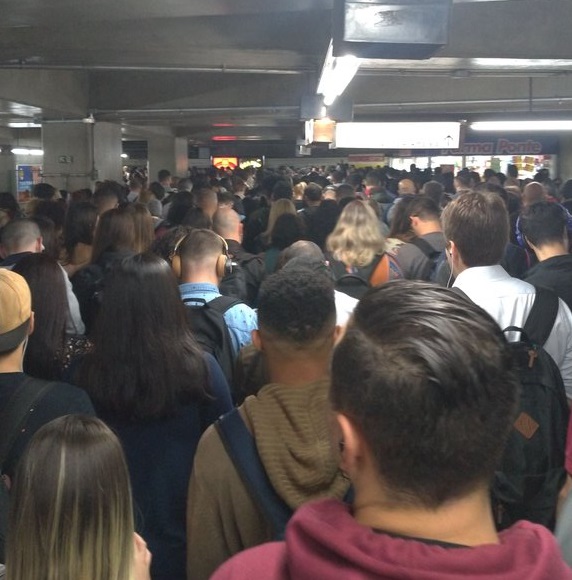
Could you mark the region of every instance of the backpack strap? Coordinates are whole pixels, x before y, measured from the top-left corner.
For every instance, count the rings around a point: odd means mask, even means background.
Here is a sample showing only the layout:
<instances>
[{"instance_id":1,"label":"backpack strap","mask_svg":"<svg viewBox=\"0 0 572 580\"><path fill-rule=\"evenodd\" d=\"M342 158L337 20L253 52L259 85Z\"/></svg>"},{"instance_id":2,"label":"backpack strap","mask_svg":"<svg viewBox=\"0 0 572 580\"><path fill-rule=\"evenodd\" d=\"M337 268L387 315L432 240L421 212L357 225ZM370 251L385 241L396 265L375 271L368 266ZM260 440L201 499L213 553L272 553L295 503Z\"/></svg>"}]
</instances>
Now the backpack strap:
<instances>
[{"instance_id":1,"label":"backpack strap","mask_svg":"<svg viewBox=\"0 0 572 580\"><path fill-rule=\"evenodd\" d=\"M378 262L375 267L370 277L369 282L372 287L379 286L389 281L390 277L390 268L389 257L386 251L382 256L378 258Z\"/></svg>"},{"instance_id":2,"label":"backpack strap","mask_svg":"<svg viewBox=\"0 0 572 580\"><path fill-rule=\"evenodd\" d=\"M11 396L5 407L0 414L0 472L27 419L31 408L41 400L53 386L55 382L46 382L27 376L22 383Z\"/></svg>"},{"instance_id":3,"label":"backpack strap","mask_svg":"<svg viewBox=\"0 0 572 580\"><path fill-rule=\"evenodd\" d=\"M207 302L209 307L209 308L213 308L222 314L226 313L229 309L238 304L244 303L239 298L228 296L221 295L217 297L212 300Z\"/></svg>"},{"instance_id":4,"label":"backpack strap","mask_svg":"<svg viewBox=\"0 0 572 580\"><path fill-rule=\"evenodd\" d=\"M553 291L540 287L535 286L536 294L534 302L523 329L528 338L535 344L540 346L544 346L551 332L555 322L559 308L559 298Z\"/></svg>"},{"instance_id":5,"label":"backpack strap","mask_svg":"<svg viewBox=\"0 0 572 580\"><path fill-rule=\"evenodd\" d=\"M275 538L282 535L288 521L292 514L292 510L275 491L267 475L257 450L254 438L246 426L237 408L235 408L218 420L215 424L217 430L223 442L226 451L231 459L251 497L254 502L261 510L265 518L272 528Z\"/></svg>"},{"instance_id":6,"label":"backpack strap","mask_svg":"<svg viewBox=\"0 0 572 580\"><path fill-rule=\"evenodd\" d=\"M437 258L441 254L441 250L436 250L431 244L424 239L419 237L415 237L409 241L410 243L418 248L428 259L433 260Z\"/></svg>"}]
</instances>

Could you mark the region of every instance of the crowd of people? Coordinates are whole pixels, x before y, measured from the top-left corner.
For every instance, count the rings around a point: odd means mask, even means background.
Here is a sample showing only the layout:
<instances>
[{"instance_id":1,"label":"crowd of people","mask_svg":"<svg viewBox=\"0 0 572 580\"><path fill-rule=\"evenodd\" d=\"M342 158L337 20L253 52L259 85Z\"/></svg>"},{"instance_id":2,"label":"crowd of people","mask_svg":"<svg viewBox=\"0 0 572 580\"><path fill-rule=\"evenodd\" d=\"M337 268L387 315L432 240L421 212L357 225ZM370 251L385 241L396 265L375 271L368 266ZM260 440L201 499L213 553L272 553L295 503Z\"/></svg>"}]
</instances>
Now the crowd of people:
<instances>
[{"instance_id":1,"label":"crowd of people","mask_svg":"<svg viewBox=\"0 0 572 580\"><path fill-rule=\"evenodd\" d=\"M462 171L456 175L428 170L359 169L340 165L330 168L219 171L193 169L179 180L163 169L152 184L141 171L132 172L125 184L109 181L69 194L44 183L35 186L31 203L21 208L10 194L0 194L0 557L7 580L164 580L328 578L572 578L572 497L572 427L568 430L572 383L572 215L572 181L559 185L541 171L534 180L520 180L514 165L504 173Z\"/></svg>"}]
</instances>

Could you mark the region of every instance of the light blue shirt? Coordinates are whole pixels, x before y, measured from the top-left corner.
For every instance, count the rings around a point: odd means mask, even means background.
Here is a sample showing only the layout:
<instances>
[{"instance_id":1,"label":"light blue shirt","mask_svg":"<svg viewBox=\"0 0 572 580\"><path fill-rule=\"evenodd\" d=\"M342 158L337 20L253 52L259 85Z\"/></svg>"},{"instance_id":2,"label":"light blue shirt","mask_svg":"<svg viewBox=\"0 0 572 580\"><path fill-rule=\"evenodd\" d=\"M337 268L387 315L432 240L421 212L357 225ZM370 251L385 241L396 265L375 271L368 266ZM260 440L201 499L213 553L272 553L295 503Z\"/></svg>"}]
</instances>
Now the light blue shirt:
<instances>
[{"instance_id":1,"label":"light blue shirt","mask_svg":"<svg viewBox=\"0 0 572 580\"><path fill-rule=\"evenodd\" d=\"M224 319L229 331L232 344L234 358L236 358L241 348L252 342L251 331L257 328L257 316L254 310L244 303L240 303L233 306L226 311L224 315ZM222 295L214 284L206 283L184 283L179 286L181 297L186 303L192 303L192 299L202 299L208 302Z\"/></svg>"}]
</instances>

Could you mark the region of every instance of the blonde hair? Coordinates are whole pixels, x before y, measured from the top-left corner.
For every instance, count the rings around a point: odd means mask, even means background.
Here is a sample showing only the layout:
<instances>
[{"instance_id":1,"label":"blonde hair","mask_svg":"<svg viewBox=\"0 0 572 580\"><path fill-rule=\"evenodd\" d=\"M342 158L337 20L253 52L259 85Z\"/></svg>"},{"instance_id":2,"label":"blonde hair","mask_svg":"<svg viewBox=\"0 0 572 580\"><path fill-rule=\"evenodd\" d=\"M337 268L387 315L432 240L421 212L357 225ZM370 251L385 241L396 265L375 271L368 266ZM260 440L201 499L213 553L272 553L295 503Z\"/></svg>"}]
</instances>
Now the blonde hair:
<instances>
[{"instance_id":1,"label":"blonde hair","mask_svg":"<svg viewBox=\"0 0 572 580\"><path fill-rule=\"evenodd\" d=\"M348 204L343 210L334 229L327 239L326 246L336 260L343 262L347 266L365 267L370 264L376 256L382 254L385 248L385 239L381 233L379 221L373 209L365 202L357 200Z\"/></svg>"},{"instance_id":2,"label":"blonde hair","mask_svg":"<svg viewBox=\"0 0 572 580\"><path fill-rule=\"evenodd\" d=\"M265 240L269 241L276 222L279 217L284 214L291 214L296 215L296 209L294 203L289 199L283 198L275 201L271 204L267 228L262 235Z\"/></svg>"},{"instance_id":3,"label":"blonde hair","mask_svg":"<svg viewBox=\"0 0 572 580\"><path fill-rule=\"evenodd\" d=\"M48 423L35 434L18 466L11 501L6 561L7 580L132 580L134 551L134 533L133 512L128 470L120 443L108 427L99 419L70 414Z\"/></svg>"}]
</instances>

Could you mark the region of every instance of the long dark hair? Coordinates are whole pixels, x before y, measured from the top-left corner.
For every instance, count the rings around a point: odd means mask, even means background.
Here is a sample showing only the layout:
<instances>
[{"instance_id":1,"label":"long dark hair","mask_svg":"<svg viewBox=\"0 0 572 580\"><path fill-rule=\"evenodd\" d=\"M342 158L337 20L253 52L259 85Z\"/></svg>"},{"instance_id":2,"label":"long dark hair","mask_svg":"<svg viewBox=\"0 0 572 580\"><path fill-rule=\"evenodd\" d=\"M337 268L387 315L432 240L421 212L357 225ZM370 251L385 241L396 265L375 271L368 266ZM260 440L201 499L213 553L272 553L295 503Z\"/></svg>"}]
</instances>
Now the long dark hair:
<instances>
[{"instance_id":1,"label":"long dark hair","mask_svg":"<svg viewBox=\"0 0 572 580\"><path fill-rule=\"evenodd\" d=\"M90 246L93 242L94 233L97 221L97 209L91 202L85 201L81 201L73 203L69 206L64 227L64 246L70 258L77 244L82 243Z\"/></svg>"},{"instance_id":2,"label":"long dark hair","mask_svg":"<svg viewBox=\"0 0 572 580\"><path fill-rule=\"evenodd\" d=\"M104 252L136 251L135 227L133 217L129 211L121 208L115 208L107 211L102 214L97 225L94 238L92 252L92 263L97 263Z\"/></svg>"},{"instance_id":3,"label":"long dark hair","mask_svg":"<svg viewBox=\"0 0 572 580\"><path fill-rule=\"evenodd\" d=\"M34 253L24 257L16 265L13 270L25 278L30 288L32 299L32 307L35 323L33 332L29 337L23 364L24 371L32 376L48 380L61 379L62 361L65 337L66 319L68 308L68 302L64 279L64 273L55 259L45 254Z\"/></svg>"},{"instance_id":4,"label":"long dark hair","mask_svg":"<svg viewBox=\"0 0 572 580\"><path fill-rule=\"evenodd\" d=\"M206 367L202 353L189 328L175 277L167 263L161 258L151 253L144 253L121 260L109 275L93 338L94 351L86 356L79 371L78 384L86 389L98 411L131 420L158 418L174 414L181 405L208 397Z\"/></svg>"}]
</instances>

